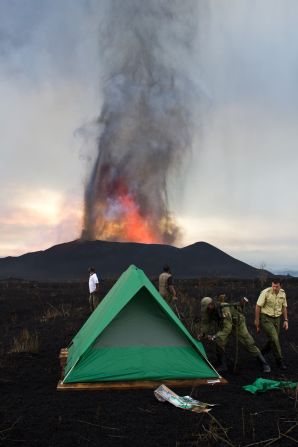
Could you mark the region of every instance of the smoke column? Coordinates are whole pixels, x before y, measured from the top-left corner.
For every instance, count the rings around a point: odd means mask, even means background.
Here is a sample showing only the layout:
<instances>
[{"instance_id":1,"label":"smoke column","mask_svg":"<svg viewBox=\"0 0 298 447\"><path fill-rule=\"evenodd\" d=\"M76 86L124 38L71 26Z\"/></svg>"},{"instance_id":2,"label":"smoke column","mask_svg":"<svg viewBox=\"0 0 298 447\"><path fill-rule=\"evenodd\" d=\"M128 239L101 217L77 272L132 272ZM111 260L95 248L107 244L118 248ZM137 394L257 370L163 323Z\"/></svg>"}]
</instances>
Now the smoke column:
<instances>
[{"instance_id":1,"label":"smoke column","mask_svg":"<svg viewBox=\"0 0 298 447\"><path fill-rule=\"evenodd\" d=\"M196 33L196 1L166 0L109 0L102 3L102 20L100 40L101 77L103 104L98 123L100 131L97 157L85 189L85 211L82 238L91 240L95 239L157 243L173 243L179 236L179 229L170 213L167 194L169 177L184 161L190 151L193 121L192 106L195 91L188 75L187 64L191 60L193 39Z\"/></svg>"}]
</instances>

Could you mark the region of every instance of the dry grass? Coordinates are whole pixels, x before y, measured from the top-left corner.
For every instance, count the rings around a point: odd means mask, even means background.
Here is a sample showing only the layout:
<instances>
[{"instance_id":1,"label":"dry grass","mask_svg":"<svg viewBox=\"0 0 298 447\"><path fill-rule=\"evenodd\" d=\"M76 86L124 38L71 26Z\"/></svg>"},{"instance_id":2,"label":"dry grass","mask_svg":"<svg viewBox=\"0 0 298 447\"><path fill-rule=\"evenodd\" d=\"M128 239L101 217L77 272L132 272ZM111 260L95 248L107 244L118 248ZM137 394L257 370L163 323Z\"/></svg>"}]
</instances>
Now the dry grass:
<instances>
[{"instance_id":1,"label":"dry grass","mask_svg":"<svg viewBox=\"0 0 298 447\"><path fill-rule=\"evenodd\" d=\"M9 441L9 436L10 434L13 430L16 425L17 425L21 418L18 418L15 422L8 427L2 428L0 430L0 438L1 446L6 440ZM19 442L19 440L14 440L15 442ZM23 440L20 440L20 442L23 442Z\"/></svg>"},{"instance_id":2,"label":"dry grass","mask_svg":"<svg viewBox=\"0 0 298 447\"><path fill-rule=\"evenodd\" d=\"M189 296L188 294L180 292L178 296L178 300L176 302L174 301L170 304L172 308L178 317L183 323L187 328L192 335L196 338L199 332L199 323L197 317L197 304L196 300Z\"/></svg>"},{"instance_id":3,"label":"dry grass","mask_svg":"<svg viewBox=\"0 0 298 447\"><path fill-rule=\"evenodd\" d=\"M37 353L39 350L39 340L37 332L31 333L27 330L29 329L23 329L20 334L19 337L14 337L13 341L13 345L10 351L12 353L19 353L23 352L28 353Z\"/></svg>"},{"instance_id":4,"label":"dry grass","mask_svg":"<svg viewBox=\"0 0 298 447\"><path fill-rule=\"evenodd\" d=\"M225 427L213 416L210 413L206 414L206 413L199 418L198 424L197 431L190 436L194 439L187 442L187 446L192 447L198 447L202 446L206 447L219 446L225 447L227 446L232 447L236 447L236 444L233 443L229 437L228 433L230 429ZM185 442L182 441L182 443L176 441L176 447L185 446Z\"/></svg>"},{"instance_id":5,"label":"dry grass","mask_svg":"<svg viewBox=\"0 0 298 447\"><path fill-rule=\"evenodd\" d=\"M57 318L69 317L71 313L71 306L69 305L64 305L63 303L57 307L51 304L52 303L47 303L49 307L48 307L40 318L41 323L42 322L46 322L49 320L54 320Z\"/></svg>"}]
</instances>

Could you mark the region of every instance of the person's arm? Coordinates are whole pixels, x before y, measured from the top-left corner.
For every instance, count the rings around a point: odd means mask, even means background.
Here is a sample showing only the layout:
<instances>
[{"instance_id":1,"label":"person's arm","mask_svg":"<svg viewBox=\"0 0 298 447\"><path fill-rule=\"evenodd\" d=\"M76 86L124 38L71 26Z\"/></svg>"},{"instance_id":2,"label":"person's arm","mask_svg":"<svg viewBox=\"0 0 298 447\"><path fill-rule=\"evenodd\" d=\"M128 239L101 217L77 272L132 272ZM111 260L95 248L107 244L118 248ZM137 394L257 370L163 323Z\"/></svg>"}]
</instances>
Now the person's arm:
<instances>
[{"instance_id":1,"label":"person's arm","mask_svg":"<svg viewBox=\"0 0 298 447\"><path fill-rule=\"evenodd\" d=\"M287 308L288 307L284 306L282 308L282 313L284 320L283 324L283 328L286 330L288 330L288 317Z\"/></svg>"},{"instance_id":2,"label":"person's arm","mask_svg":"<svg viewBox=\"0 0 298 447\"><path fill-rule=\"evenodd\" d=\"M95 275L94 278L95 285L96 289L95 288L95 293L98 292L99 288L99 281L97 275Z\"/></svg>"},{"instance_id":3,"label":"person's arm","mask_svg":"<svg viewBox=\"0 0 298 447\"><path fill-rule=\"evenodd\" d=\"M257 303L255 311L255 324L257 333L261 332L260 331L260 317L261 305L260 307Z\"/></svg>"},{"instance_id":4,"label":"person's arm","mask_svg":"<svg viewBox=\"0 0 298 447\"><path fill-rule=\"evenodd\" d=\"M266 294L268 289L266 289L262 291L258 299L256 304L255 315L255 325L257 333L261 332L260 331L260 320L261 308L265 305L266 301Z\"/></svg>"},{"instance_id":5,"label":"person's arm","mask_svg":"<svg viewBox=\"0 0 298 447\"><path fill-rule=\"evenodd\" d=\"M177 295L175 289L173 285L173 281L172 276L169 276L168 281L168 289L174 300L177 300Z\"/></svg>"},{"instance_id":6,"label":"person's arm","mask_svg":"<svg viewBox=\"0 0 298 447\"><path fill-rule=\"evenodd\" d=\"M177 300L177 295L175 289L173 285L170 285L169 288L171 294L174 300Z\"/></svg>"}]
</instances>

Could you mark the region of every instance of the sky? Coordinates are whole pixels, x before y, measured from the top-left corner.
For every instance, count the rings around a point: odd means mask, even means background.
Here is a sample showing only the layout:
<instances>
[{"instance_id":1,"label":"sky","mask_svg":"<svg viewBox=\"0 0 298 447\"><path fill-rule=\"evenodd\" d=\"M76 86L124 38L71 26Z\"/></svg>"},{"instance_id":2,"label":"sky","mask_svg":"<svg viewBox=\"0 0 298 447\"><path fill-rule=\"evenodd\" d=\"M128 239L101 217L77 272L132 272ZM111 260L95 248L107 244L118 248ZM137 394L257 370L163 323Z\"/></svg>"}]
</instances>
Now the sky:
<instances>
[{"instance_id":1,"label":"sky","mask_svg":"<svg viewBox=\"0 0 298 447\"><path fill-rule=\"evenodd\" d=\"M170 208L182 230L182 237L177 245L183 246L199 241L204 241L249 264L276 272L298 272L298 198L297 150L298 136L298 55L297 51L298 29L298 4L296 0L198 0L197 33L195 37L193 58L187 67L189 75L201 95L196 110L192 149L180 170L169 179ZM95 159L98 130L96 126L102 103L101 61L99 43L101 22L104 18L104 0L0 0L0 179L0 257L20 255L79 238L82 227L84 188Z\"/></svg>"}]
</instances>

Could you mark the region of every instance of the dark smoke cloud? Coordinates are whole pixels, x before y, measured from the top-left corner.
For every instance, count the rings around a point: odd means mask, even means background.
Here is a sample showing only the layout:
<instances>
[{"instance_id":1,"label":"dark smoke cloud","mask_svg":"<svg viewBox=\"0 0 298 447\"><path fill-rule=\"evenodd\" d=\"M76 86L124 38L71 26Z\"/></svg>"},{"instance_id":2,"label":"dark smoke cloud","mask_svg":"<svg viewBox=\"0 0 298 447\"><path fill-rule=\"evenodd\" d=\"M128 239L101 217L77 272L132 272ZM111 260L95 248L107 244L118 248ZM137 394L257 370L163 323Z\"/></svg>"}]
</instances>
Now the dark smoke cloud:
<instances>
[{"instance_id":1,"label":"dark smoke cloud","mask_svg":"<svg viewBox=\"0 0 298 447\"><path fill-rule=\"evenodd\" d=\"M124 215L119 196L128 195L137 205L140 214L146 221L156 237L156 242L173 243L179 235L179 229L173 219L169 210L167 188L169 176L181 165L188 155L192 143L193 105L196 95L194 86L188 75L187 65L192 58L194 37L196 32L196 1L166 0L109 0L102 3L102 13L100 31L100 56L102 69L101 78L103 94L103 104L98 123L101 133L99 139L97 157L85 191L85 216L82 237L89 239L102 239L123 240L123 236L119 230L106 232L110 220L121 220Z\"/></svg>"}]
</instances>

